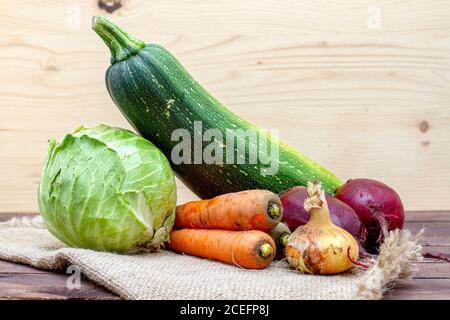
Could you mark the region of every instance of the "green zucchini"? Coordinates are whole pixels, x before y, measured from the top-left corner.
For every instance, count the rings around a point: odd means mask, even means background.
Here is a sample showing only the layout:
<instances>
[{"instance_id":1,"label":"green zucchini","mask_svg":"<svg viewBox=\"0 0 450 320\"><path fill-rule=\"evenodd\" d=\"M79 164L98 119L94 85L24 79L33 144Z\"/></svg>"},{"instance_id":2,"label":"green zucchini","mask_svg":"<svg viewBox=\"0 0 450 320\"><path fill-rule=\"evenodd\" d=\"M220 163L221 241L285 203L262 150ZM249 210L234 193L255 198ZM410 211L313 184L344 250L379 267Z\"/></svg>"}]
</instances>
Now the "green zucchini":
<instances>
[{"instance_id":1,"label":"green zucchini","mask_svg":"<svg viewBox=\"0 0 450 320\"><path fill-rule=\"evenodd\" d=\"M103 40L111 51L111 64L106 73L106 85L111 98L137 132L157 146L170 161L173 169L179 178L201 198L210 198L225 193L251 189L266 189L276 193L293 186L306 185L309 180L320 180L326 192L333 193L341 184L338 178L328 171L292 148L270 137L267 142L269 151L275 154L278 148L278 156L274 158L275 164L269 164L278 169L267 175L263 170L270 165L260 160L259 154L262 144L255 150L250 139L245 139L245 146L244 163L239 164L227 162L225 155L234 153L234 160L239 156L238 143L228 145L226 138L227 130L239 129L250 130L262 134L266 132L235 115L204 89L185 69L170 52L157 44L146 44L123 31L114 23L103 17L93 17L92 28ZM210 128L218 129L225 139L217 142L220 146L224 159L223 163L196 163L196 161L181 163L172 160L172 151L176 145L180 144L181 140L172 140L172 133L179 128L186 129L192 138ZM211 144L211 140L200 142L202 150ZM201 121L201 129L193 127L195 121ZM258 161L249 161L256 157Z\"/></svg>"}]
</instances>

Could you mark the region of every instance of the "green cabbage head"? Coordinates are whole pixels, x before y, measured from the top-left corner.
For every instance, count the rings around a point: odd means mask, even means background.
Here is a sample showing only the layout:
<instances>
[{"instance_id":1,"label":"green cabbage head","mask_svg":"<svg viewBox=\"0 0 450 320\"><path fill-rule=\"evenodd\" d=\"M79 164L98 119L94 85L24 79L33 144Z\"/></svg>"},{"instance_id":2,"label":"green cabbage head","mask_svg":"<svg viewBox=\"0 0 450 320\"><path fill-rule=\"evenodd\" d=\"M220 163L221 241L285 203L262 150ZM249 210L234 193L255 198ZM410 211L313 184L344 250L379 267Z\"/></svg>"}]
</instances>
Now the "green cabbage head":
<instances>
[{"instance_id":1,"label":"green cabbage head","mask_svg":"<svg viewBox=\"0 0 450 320\"><path fill-rule=\"evenodd\" d=\"M59 144L53 140L49 142L49 151L42 173L38 193L39 208L45 224L51 233L69 246L105 251L128 252L159 248L168 238L174 222L176 202L176 189L174 177L168 161L160 150L147 140L127 130L103 125L92 128L80 128L65 136Z\"/></svg>"}]
</instances>

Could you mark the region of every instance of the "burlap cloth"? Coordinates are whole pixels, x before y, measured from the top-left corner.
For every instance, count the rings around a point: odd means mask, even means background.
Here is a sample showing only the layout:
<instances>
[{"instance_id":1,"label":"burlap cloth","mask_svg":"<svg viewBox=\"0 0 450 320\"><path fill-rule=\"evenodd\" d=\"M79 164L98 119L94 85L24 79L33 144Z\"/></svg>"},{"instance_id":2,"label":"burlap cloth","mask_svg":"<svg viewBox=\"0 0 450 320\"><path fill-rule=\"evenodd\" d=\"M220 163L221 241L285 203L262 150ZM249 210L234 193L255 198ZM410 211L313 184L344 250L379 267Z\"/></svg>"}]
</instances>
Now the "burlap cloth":
<instances>
[{"instance_id":1,"label":"burlap cloth","mask_svg":"<svg viewBox=\"0 0 450 320\"><path fill-rule=\"evenodd\" d=\"M413 262L422 259L421 248L417 243L418 236L414 237L407 231L392 231L381 247L380 254L373 266L366 270L354 268L350 273L334 276L315 276L302 274L289 268L285 261L274 261L271 266L263 270L245 270L235 266L175 253L164 250L154 253L135 255L122 255L67 247L51 235L44 227L40 217L15 219L0 224L0 259L31 265L38 268L53 270L60 270L70 265L76 265L84 275L122 297L126 299L307 299L380 299L385 291L393 286L396 280L410 277L413 271Z\"/></svg>"}]
</instances>

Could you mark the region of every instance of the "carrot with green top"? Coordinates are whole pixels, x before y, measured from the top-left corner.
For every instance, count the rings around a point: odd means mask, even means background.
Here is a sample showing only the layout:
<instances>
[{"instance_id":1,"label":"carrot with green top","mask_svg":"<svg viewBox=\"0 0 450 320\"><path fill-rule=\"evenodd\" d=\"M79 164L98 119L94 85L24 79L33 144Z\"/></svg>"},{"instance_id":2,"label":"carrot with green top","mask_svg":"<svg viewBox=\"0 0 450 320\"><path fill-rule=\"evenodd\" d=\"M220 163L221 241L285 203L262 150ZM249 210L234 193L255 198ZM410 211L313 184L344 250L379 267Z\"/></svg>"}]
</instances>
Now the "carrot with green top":
<instances>
[{"instance_id":1,"label":"carrot with green top","mask_svg":"<svg viewBox=\"0 0 450 320\"><path fill-rule=\"evenodd\" d=\"M280 222L282 215L282 206L279 197L275 194L266 190L249 190L221 195L209 200L202 200L189 202L185 204L177 206L175 224L176 228L216 229L231 230L259 230L268 232L274 228Z\"/></svg>"},{"instance_id":2,"label":"carrot with green top","mask_svg":"<svg viewBox=\"0 0 450 320\"><path fill-rule=\"evenodd\" d=\"M182 253L212 260L218 261L248 269L261 269L267 267L273 260L276 251L273 239L267 234L259 230L243 231L213 230L198 229L181 229L170 232L170 240L167 246L170 249Z\"/></svg>"}]
</instances>

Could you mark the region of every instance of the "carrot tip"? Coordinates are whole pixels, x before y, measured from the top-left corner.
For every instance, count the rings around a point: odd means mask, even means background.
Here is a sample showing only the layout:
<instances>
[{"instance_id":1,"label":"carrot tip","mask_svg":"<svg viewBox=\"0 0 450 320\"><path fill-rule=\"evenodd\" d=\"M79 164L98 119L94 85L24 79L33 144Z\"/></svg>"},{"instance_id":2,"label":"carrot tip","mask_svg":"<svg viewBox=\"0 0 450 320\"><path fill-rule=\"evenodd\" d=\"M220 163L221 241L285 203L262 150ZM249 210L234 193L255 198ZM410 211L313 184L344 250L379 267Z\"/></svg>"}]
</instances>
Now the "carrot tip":
<instances>
[{"instance_id":1,"label":"carrot tip","mask_svg":"<svg viewBox=\"0 0 450 320\"><path fill-rule=\"evenodd\" d=\"M281 213L281 209L279 204L275 203L270 203L267 210L270 217L273 217L271 218L275 219L279 217Z\"/></svg>"},{"instance_id":2,"label":"carrot tip","mask_svg":"<svg viewBox=\"0 0 450 320\"><path fill-rule=\"evenodd\" d=\"M285 246L286 246L287 241L290 235L289 233L286 233L282 235L279 239L280 244L284 247Z\"/></svg>"},{"instance_id":3,"label":"carrot tip","mask_svg":"<svg viewBox=\"0 0 450 320\"><path fill-rule=\"evenodd\" d=\"M265 242L266 243L261 244L259 250L260 256L264 258L266 258L270 257L273 253L273 249L271 245L269 243Z\"/></svg>"}]
</instances>

